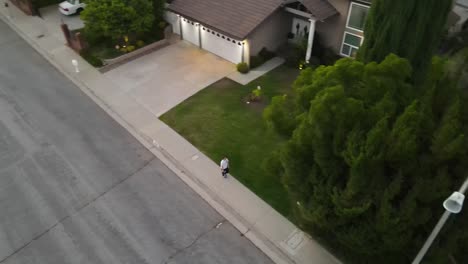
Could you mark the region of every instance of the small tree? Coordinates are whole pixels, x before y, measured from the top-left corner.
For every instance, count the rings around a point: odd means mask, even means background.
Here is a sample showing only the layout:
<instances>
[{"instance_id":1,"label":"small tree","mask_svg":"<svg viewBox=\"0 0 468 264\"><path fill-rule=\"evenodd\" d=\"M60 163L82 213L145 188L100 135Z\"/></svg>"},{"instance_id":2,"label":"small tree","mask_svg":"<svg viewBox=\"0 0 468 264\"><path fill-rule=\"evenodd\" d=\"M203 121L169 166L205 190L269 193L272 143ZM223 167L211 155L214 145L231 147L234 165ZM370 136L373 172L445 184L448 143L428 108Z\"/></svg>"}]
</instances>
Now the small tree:
<instances>
[{"instance_id":1,"label":"small tree","mask_svg":"<svg viewBox=\"0 0 468 264\"><path fill-rule=\"evenodd\" d=\"M155 20L156 23L158 23L162 21L164 21L164 16L166 0L153 0L153 13Z\"/></svg>"},{"instance_id":2,"label":"small tree","mask_svg":"<svg viewBox=\"0 0 468 264\"><path fill-rule=\"evenodd\" d=\"M149 0L88 0L86 9L80 15L85 24L85 33L96 35L115 40L121 39L126 36L129 36L149 32L153 24L154 18L152 10L152 2Z\"/></svg>"}]
</instances>

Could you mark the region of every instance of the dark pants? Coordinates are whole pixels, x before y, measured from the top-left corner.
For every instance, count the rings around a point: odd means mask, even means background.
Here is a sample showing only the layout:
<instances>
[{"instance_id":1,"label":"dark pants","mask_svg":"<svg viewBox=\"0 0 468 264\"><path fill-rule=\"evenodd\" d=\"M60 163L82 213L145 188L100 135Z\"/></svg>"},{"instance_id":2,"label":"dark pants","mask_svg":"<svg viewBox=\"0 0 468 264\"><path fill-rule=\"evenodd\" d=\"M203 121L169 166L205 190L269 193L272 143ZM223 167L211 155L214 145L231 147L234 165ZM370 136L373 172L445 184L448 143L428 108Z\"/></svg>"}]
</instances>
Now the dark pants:
<instances>
[{"instance_id":1,"label":"dark pants","mask_svg":"<svg viewBox=\"0 0 468 264\"><path fill-rule=\"evenodd\" d=\"M225 177L226 177L229 172L229 168L225 168L227 169L223 169L222 172L222 176Z\"/></svg>"}]
</instances>

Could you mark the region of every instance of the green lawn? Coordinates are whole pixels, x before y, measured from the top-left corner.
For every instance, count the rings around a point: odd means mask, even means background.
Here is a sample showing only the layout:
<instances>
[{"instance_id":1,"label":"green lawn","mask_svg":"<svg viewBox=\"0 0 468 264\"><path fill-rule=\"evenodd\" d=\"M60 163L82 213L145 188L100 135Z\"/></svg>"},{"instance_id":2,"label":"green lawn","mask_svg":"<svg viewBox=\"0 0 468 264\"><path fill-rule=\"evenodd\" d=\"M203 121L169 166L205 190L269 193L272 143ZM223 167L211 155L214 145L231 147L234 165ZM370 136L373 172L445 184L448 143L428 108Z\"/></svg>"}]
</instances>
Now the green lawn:
<instances>
[{"instance_id":1,"label":"green lawn","mask_svg":"<svg viewBox=\"0 0 468 264\"><path fill-rule=\"evenodd\" d=\"M286 192L277 175L270 175L264 170L262 165L264 161L283 141L279 136L272 132L268 131L262 118L262 111L273 96L290 92L292 83L300 71L285 66L281 66L273 71L245 86L236 83L228 79L223 79L211 85L180 104L162 116L161 119L217 163L225 154L230 160L230 165L231 174L239 180L268 203L285 216L290 217L290 203L287 198ZM264 99L259 103L246 103L247 96L258 84L262 87Z\"/></svg>"}]
</instances>

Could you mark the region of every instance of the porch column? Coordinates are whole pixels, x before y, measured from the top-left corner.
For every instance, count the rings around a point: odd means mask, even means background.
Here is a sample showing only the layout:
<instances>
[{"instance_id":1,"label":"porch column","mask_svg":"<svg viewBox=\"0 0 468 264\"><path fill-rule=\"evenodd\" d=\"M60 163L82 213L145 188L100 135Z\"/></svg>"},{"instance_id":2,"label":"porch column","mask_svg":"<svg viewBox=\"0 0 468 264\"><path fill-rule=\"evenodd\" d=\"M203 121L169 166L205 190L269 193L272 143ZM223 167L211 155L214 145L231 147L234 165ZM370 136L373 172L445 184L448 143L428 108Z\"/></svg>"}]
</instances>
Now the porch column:
<instances>
[{"instance_id":1,"label":"porch column","mask_svg":"<svg viewBox=\"0 0 468 264\"><path fill-rule=\"evenodd\" d=\"M315 28L315 24L316 20L311 18L310 20L309 18L310 23L310 27L309 31L307 48L306 55L305 59L306 63L310 63L309 62L311 55L314 38Z\"/></svg>"},{"instance_id":2,"label":"porch column","mask_svg":"<svg viewBox=\"0 0 468 264\"><path fill-rule=\"evenodd\" d=\"M245 45L243 41L242 43L241 50L242 48L241 53L241 62L244 63L244 51Z\"/></svg>"}]
</instances>

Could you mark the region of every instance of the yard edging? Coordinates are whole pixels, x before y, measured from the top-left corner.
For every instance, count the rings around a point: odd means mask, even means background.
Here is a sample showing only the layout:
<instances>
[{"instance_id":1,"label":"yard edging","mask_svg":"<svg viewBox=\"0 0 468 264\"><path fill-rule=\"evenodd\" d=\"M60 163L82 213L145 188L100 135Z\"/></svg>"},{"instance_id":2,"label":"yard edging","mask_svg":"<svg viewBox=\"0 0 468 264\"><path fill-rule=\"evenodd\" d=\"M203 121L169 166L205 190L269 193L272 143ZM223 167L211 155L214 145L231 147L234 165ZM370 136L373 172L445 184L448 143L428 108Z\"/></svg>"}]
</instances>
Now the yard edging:
<instances>
[{"instance_id":1,"label":"yard edging","mask_svg":"<svg viewBox=\"0 0 468 264\"><path fill-rule=\"evenodd\" d=\"M169 45L169 41L167 39L163 39L161 40L148 45L126 54L120 56L116 58L103 60L105 63L105 65L99 68L99 72L104 73L113 69L121 65L136 59L147 54L165 47Z\"/></svg>"}]
</instances>

